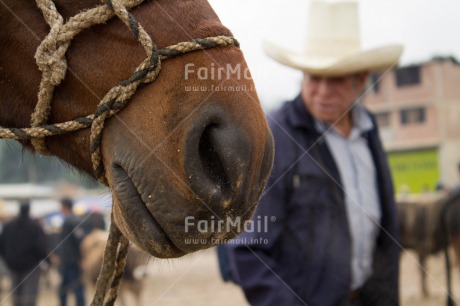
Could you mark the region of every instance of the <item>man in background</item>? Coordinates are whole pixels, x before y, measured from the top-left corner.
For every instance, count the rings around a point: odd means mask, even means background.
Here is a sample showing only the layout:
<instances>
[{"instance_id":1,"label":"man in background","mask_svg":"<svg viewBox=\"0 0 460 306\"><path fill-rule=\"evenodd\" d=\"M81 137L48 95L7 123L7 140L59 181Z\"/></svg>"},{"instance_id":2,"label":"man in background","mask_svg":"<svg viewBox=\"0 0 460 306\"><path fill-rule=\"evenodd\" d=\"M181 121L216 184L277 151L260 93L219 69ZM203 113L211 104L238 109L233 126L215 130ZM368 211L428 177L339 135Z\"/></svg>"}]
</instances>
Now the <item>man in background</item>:
<instances>
[{"instance_id":1,"label":"man in background","mask_svg":"<svg viewBox=\"0 0 460 306\"><path fill-rule=\"evenodd\" d=\"M18 217L5 224L0 239L0 253L3 257L11 273L12 279L12 286L13 302L14 306L32 306L36 305L38 290L39 280L41 272L39 265L47 256L47 238L40 224L35 220L31 219L29 215L30 205L29 201L25 201L20 204L20 209Z\"/></svg>"},{"instance_id":2,"label":"man in background","mask_svg":"<svg viewBox=\"0 0 460 306\"><path fill-rule=\"evenodd\" d=\"M305 52L301 54L267 43L264 48L268 55L280 63L302 71L304 75L299 96L268 116L268 121L275 140L275 158L272 174L253 220L273 220L259 231L245 232L228 246L230 260L236 280L241 286L250 305L367 306L394 306L399 304L398 278L399 274L399 247L395 205L391 177L374 118L359 102L370 72L389 68L397 63L402 51L402 46L390 46L369 50L362 50L360 44L358 7L356 1L312 1L309 18L309 34Z\"/></svg>"},{"instance_id":3,"label":"man in background","mask_svg":"<svg viewBox=\"0 0 460 306\"><path fill-rule=\"evenodd\" d=\"M77 306L85 306L84 287L82 277L80 244L85 234L80 218L74 215L72 210L73 206L73 201L68 198L61 199L61 211L65 218L62 229L61 238L62 243L60 253L60 271L62 279L59 291L60 306L67 306L67 294L70 290L74 292Z\"/></svg>"}]
</instances>

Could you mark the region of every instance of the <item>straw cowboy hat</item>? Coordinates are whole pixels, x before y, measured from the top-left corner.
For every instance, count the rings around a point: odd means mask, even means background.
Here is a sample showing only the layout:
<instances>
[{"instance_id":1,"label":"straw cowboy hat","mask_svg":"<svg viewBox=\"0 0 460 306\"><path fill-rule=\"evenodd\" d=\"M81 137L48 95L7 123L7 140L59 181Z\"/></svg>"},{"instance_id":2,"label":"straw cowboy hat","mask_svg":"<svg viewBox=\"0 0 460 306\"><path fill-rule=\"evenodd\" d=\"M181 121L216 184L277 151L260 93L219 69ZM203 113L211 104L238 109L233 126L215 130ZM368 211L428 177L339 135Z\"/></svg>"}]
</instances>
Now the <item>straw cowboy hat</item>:
<instances>
[{"instance_id":1,"label":"straw cowboy hat","mask_svg":"<svg viewBox=\"0 0 460 306\"><path fill-rule=\"evenodd\" d=\"M403 50L402 45L392 45L369 50L361 50L358 8L357 2L352 0L336 2L324 0L312 0L308 22L308 30L306 46L303 53L297 53L286 49L269 42L264 43L264 50L269 56L280 63L315 75L326 76L337 76L350 74L361 71L372 71L383 70L396 64Z\"/></svg>"}]
</instances>

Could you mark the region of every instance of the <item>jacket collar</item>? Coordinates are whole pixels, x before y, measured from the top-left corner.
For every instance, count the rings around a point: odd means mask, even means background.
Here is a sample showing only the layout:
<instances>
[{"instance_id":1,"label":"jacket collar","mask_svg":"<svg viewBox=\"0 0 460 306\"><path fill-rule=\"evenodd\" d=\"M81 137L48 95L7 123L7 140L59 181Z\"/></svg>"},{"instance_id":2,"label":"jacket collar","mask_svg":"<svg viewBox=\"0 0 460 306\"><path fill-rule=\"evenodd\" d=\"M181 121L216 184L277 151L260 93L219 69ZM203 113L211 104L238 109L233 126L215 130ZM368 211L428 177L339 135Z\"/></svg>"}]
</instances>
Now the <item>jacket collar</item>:
<instances>
[{"instance_id":1,"label":"jacket collar","mask_svg":"<svg viewBox=\"0 0 460 306\"><path fill-rule=\"evenodd\" d=\"M317 123L318 122L306 108L303 99L300 93L292 102L294 107L289 108L288 119L294 128L304 128L311 131L315 131L319 133ZM353 117L353 121L354 125L358 128L364 133L368 132L374 128L374 124L371 118L368 113L363 106L357 105L352 109Z\"/></svg>"},{"instance_id":2,"label":"jacket collar","mask_svg":"<svg viewBox=\"0 0 460 306\"><path fill-rule=\"evenodd\" d=\"M290 107L287 116L287 118L291 124L295 128L304 128L311 131L315 131L314 119L312 115L308 112L306 108L303 100L300 93L292 102L294 107Z\"/></svg>"}]
</instances>

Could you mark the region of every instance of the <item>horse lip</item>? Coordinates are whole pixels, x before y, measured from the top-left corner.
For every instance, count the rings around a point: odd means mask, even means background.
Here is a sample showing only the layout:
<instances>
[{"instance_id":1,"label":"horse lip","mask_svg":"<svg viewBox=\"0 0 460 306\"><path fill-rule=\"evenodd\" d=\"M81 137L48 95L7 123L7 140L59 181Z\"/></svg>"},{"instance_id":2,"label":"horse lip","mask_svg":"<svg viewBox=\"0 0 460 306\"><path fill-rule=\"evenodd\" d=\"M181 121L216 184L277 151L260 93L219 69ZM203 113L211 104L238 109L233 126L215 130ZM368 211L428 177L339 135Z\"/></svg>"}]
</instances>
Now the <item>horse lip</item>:
<instances>
[{"instance_id":1,"label":"horse lip","mask_svg":"<svg viewBox=\"0 0 460 306\"><path fill-rule=\"evenodd\" d=\"M114 164L112 171L114 195L116 199L113 204L118 206L124 222L131 230L131 235L140 247L154 256L159 257L179 257L187 254L177 247L169 237L163 228L148 209L146 204L142 199L141 195L133 181L126 170L120 164ZM146 240L152 245L146 245ZM136 227L141 229L135 232ZM119 229L123 232L123 228ZM154 242L158 242L156 246Z\"/></svg>"}]
</instances>

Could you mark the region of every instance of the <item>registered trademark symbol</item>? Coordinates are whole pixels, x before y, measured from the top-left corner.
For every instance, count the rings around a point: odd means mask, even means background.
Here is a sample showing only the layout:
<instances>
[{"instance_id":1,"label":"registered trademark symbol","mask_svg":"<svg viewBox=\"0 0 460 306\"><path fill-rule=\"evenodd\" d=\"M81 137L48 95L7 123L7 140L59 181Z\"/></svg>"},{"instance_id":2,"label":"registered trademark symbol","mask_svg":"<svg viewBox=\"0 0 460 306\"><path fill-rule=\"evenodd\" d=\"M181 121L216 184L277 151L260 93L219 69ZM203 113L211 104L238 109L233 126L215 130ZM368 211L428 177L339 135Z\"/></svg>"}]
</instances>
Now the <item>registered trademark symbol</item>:
<instances>
[{"instance_id":1,"label":"registered trademark symbol","mask_svg":"<svg viewBox=\"0 0 460 306\"><path fill-rule=\"evenodd\" d=\"M273 222L277 221L276 220L276 218L277 217L274 216L270 217L270 221Z\"/></svg>"}]
</instances>

